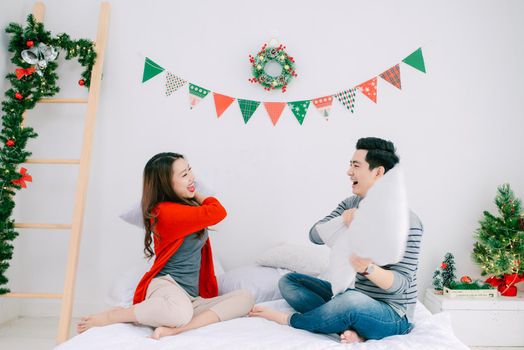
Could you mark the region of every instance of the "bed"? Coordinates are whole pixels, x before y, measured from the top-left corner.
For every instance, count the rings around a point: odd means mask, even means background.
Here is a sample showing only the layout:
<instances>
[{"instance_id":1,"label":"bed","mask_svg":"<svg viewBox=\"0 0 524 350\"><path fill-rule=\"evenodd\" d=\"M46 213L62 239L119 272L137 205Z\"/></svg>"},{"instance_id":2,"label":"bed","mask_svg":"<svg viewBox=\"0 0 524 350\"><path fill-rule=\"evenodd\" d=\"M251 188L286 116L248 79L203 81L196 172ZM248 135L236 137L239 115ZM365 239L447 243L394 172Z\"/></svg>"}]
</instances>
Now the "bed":
<instances>
[{"instance_id":1,"label":"bed","mask_svg":"<svg viewBox=\"0 0 524 350\"><path fill-rule=\"evenodd\" d=\"M335 335L325 335L315 334L285 326L259 318L245 317L211 325L174 336L154 340L149 338L153 328L128 324L118 324L97 328L93 328L75 337L55 348L55 350L105 350L124 349L128 350L187 349L290 349L356 349L377 350L381 349L400 350L440 349L445 350L466 350L470 349L455 337L452 331L448 314L444 313L432 315L422 304L418 302L415 313L415 327L408 335L387 337L379 341L368 341L356 344L341 344ZM290 310L290 306L282 299L261 303L282 310Z\"/></svg>"},{"instance_id":2,"label":"bed","mask_svg":"<svg viewBox=\"0 0 524 350\"><path fill-rule=\"evenodd\" d=\"M356 349L377 350L381 349L416 350L424 349L461 350L470 350L467 346L460 342L453 333L449 316L445 313L432 315L421 303L417 303L415 311L415 327L408 335L388 337L378 341L369 341L357 344L341 344L336 335L322 335L296 329L259 318L245 317L211 325L174 336L154 340L148 337L152 334L152 328L127 324L117 324L104 327L93 328L56 347L55 350L105 350L124 349L128 350L187 349L345 349ZM265 266L246 266L220 273L218 279L220 295L238 289L249 289L258 303L284 311L292 310L288 304L282 299L277 287L278 279L290 270L315 274L319 271L319 262L314 262L312 252L305 250L301 251L299 247L287 245L277 247L260 257L257 262ZM123 275L114 287L107 304L123 306L129 305L137 282L143 272L139 269ZM300 259L299 254L310 258ZM288 262L281 258L288 257ZM217 261L216 266L222 270Z\"/></svg>"}]
</instances>

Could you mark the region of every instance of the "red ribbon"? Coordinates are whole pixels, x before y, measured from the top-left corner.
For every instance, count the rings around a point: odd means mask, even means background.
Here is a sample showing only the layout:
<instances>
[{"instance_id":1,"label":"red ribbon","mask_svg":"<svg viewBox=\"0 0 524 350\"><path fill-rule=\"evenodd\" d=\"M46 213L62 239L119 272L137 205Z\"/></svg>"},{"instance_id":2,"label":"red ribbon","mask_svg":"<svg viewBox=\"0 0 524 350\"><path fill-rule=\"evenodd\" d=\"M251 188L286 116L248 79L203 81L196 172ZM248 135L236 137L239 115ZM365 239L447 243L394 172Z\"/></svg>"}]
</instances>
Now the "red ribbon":
<instances>
[{"instance_id":1,"label":"red ribbon","mask_svg":"<svg viewBox=\"0 0 524 350\"><path fill-rule=\"evenodd\" d=\"M36 70L34 67L30 67L25 69L23 68L17 68L16 71L16 76L18 80L19 80L25 76L28 76L34 73Z\"/></svg>"},{"instance_id":2,"label":"red ribbon","mask_svg":"<svg viewBox=\"0 0 524 350\"><path fill-rule=\"evenodd\" d=\"M22 176L22 177L18 179L12 180L12 183L16 185L20 185L23 188L27 188L26 181L28 182L32 182L32 176L28 174L27 173L27 169L23 167L22 167L20 171L20 173Z\"/></svg>"},{"instance_id":3,"label":"red ribbon","mask_svg":"<svg viewBox=\"0 0 524 350\"><path fill-rule=\"evenodd\" d=\"M497 277L493 276L487 279L485 282L491 284L492 286L497 288L501 295L506 296L516 296L517 292L517 289L515 285L517 283L524 281L524 273L520 276L516 273L512 274L506 274L502 277Z\"/></svg>"}]
</instances>

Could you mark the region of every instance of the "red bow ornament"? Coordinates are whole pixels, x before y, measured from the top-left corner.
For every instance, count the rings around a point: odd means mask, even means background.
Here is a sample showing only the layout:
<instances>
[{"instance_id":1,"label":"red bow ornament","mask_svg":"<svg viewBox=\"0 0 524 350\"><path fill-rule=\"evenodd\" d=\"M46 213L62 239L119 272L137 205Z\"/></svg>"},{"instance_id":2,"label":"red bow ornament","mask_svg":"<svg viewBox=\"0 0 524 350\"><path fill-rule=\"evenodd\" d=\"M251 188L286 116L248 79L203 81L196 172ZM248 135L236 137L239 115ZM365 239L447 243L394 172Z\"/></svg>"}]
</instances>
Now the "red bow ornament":
<instances>
[{"instance_id":1,"label":"red bow ornament","mask_svg":"<svg viewBox=\"0 0 524 350\"><path fill-rule=\"evenodd\" d=\"M16 185L20 185L23 188L27 188L26 181L28 182L32 182L32 176L28 174L27 173L27 169L23 167L20 170L20 175L21 173L22 177L18 179L12 180L12 183Z\"/></svg>"},{"instance_id":2,"label":"red bow ornament","mask_svg":"<svg viewBox=\"0 0 524 350\"><path fill-rule=\"evenodd\" d=\"M517 296L517 289L515 285L517 283L524 281L524 274L519 275L515 273L513 274L506 274L502 277L491 277L486 280L486 282L497 288L501 295L506 296Z\"/></svg>"},{"instance_id":3,"label":"red bow ornament","mask_svg":"<svg viewBox=\"0 0 524 350\"><path fill-rule=\"evenodd\" d=\"M19 80L25 76L28 76L32 74L36 71L35 67L30 67L25 69L23 68L17 68L16 71L16 76L18 80Z\"/></svg>"}]
</instances>

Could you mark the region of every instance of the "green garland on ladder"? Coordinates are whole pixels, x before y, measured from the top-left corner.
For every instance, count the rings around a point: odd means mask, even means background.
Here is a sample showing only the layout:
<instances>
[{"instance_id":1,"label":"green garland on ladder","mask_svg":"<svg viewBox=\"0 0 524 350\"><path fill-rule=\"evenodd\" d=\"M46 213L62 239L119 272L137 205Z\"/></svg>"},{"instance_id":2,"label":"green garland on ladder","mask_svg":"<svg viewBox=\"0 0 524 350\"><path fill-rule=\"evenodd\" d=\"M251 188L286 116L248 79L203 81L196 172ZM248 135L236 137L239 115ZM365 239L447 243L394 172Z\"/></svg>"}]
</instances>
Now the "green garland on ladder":
<instances>
[{"instance_id":1,"label":"green garland on ladder","mask_svg":"<svg viewBox=\"0 0 524 350\"><path fill-rule=\"evenodd\" d=\"M27 24L25 28L15 23L10 23L5 30L10 36L8 51L14 53L11 62L17 67L14 73L7 74L6 79L10 80L11 88L5 92L6 99L2 103L2 127L0 131L0 270L0 295L8 293L6 272L13 254L13 241L18 235L14 228L14 221L11 217L15 204L13 199L15 192L26 186L25 181L31 181L31 177L27 174L25 169L18 169L20 164L24 163L31 154L26 148L28 139L38 137L33 128L22 126L24 112L33 108L40 99L53 96L60 91L56 84L58 77L55 71L58 66L56 59L60 49L64 51L66 60L77 58L79 63L85 68L78 83L80 86L89 87L92 68L95 62L96 54L93 42L87 39L73 40L66 34L60 34L54 38L45 30L42 23L36 21L32 14L27 17Z\"/></svg>"}]
</instances>

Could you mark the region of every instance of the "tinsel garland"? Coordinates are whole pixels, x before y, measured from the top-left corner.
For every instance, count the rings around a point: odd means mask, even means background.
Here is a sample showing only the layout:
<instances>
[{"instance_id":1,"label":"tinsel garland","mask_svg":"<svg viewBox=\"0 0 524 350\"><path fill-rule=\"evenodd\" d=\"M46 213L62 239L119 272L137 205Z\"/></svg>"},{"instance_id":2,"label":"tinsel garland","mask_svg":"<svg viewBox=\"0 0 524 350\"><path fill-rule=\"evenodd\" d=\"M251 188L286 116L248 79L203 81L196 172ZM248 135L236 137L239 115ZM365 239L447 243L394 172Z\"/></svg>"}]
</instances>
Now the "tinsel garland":
<instances>
[{"instance_id":1,"label":"tinsel garland","mask_svg":"<svg viewBox=\"0 0 524 350\"><path fill-rule=\"evenodd\" d=\"M1 176L0 187L0 295L8 293L6 272L13 254L13 241L18 235L14 228L14 221L11 217L15 204L13 198L16 192L25 186L24 179L30 178L25 169L18 170L19 165L24 163L31 154L26 148L28 139L37 138L37 133L30 127L22 126L24 112L33 108L40 99L53 96L60 91L56 84L58 77L55 71L58 65L55 59L60 50L65 52L65 59L77 58L78 62L85 68L78 83L80 86L89 87L92 69L96 58L96 54L93 41L85 39L73 40L65 33L53 37L44 27L42 23L36 21L30 14L27 18L27 24L25 28L16 23L10 23L6 30L10 37L8 49L13 55L10 61L17 67L14 72L6 74L6 78L10 83L11 87L5 93L6 98L2 103L2 128L0 132L0 172Z\"/></svg>"}]
</instances>

